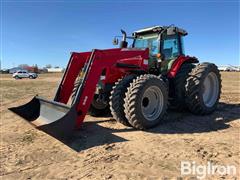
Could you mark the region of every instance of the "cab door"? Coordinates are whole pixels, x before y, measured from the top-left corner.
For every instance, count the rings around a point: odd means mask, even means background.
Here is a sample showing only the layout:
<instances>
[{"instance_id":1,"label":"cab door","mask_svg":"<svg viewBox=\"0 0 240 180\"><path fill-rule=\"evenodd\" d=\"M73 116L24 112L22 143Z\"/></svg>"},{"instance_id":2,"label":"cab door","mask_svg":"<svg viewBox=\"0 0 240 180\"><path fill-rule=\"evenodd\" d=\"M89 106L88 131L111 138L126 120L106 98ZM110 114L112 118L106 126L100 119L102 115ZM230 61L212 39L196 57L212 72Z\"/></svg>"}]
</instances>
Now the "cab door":
<instances>
[{"instance_id":1,"label":"cab door","mask_svg":"<svg viewBox=\"0 0 240 180\"><path fill-rule=\"evenodd\" d=\"M162 59L161 66L161 71L164 72L168 72L168 71L171 67L173 63L179 56L183 54L182 46L180 37L178 34L170 35L164 34L162 37L162 39L160 45Z\"/></svg>"},{"instance_id":2,"label":"cab door","mask_svg":"<svg viewBox=\"0 0 240 180\"><path fill-rule=\"evenodd\" d=\"M181 37L177 34L173 35L167 35L163 36L163 40L161 46L161 54L165 55L164 56L164 60L176 59L178 56L183 54L180 42L181 42L179 38Z\"/></svg>"}]
</instances>

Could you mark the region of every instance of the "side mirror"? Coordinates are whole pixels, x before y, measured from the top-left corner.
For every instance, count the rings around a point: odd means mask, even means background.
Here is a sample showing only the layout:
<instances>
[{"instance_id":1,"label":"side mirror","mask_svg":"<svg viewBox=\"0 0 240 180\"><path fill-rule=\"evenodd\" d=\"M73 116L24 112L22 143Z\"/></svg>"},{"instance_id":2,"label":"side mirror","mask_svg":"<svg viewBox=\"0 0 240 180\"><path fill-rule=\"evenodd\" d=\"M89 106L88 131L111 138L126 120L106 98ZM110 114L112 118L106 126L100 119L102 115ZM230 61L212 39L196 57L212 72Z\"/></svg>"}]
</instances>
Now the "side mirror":
<instances>
[{"instance_id":1,"label":"side mirror","mask_svg":"<svg viewBox=\"0 0 240 180\"><path fill-rule=\"evenodd\" d=\"M113 40L113 45L118 45L119 42L117 38L115 36Z\"/></svg>"}]
</instances>

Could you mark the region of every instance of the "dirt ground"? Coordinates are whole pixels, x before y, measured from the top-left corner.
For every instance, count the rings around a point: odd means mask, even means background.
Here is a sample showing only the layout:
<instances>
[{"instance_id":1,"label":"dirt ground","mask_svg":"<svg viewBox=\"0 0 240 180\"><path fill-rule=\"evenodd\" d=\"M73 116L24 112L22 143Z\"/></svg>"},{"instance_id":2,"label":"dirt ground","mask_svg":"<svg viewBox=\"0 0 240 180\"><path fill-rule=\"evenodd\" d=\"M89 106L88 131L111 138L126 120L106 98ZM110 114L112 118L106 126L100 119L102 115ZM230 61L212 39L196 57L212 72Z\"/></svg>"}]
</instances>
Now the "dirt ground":
<instances>
[{"instance_id":1,"label":"dirt ground","mask_svg":"<svg viewBox=\"0 0 240 180\"><path fill-rule=\"evenodd\" d=\"M235 179L239 176L240 158L240 133L240 73L230 72L222 73L222 90L221 101L216 112L208 116L196 116L187 112L179 113L172 111L168 111L168 115L165 122L154 128L147 131L140 131L128 128L116 122L110 118L96 118L89 116L86 117L85 122L75 137L67 142L63 143L44 133L35 129L30 125L14 114L10 112L7 108L20 105L29 101L34 95L38 94L49 99L53 97L58 83L61 77L61 74L40 75L38 79L34 80L25 79L19 80L14 80L8 75L1 75L0 93L1 95L1 119L0 123L1 131L0 164L1 162L0 175L1 179L183 179L196 179L196 175L181 176L180 165L181 161L193 161L197 164L202 165L206 165L209 160L212 164L223 165L233 165L237 167L237 175L222 175L216 174L212 176L208 176L204 179Z\"/></svg>"}]
</instances>

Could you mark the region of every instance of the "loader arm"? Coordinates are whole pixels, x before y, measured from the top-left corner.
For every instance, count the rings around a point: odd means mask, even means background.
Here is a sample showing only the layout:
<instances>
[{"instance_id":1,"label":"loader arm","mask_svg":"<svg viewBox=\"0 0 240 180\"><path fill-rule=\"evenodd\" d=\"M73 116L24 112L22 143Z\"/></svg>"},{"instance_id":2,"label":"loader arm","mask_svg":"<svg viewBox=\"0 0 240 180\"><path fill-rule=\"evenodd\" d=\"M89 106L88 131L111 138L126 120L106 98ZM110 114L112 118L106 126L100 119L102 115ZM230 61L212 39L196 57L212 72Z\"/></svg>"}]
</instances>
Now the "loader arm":
<instances>
[{"instance_id":1,"label":"loader arm","mask_svg":"<svg viewBox=\"0 0 240 180\"><path fill-rule=\"evenodd\" d=\"M55 96L54 101L60 102L66 104L67 104L73 88L75 80L79 74L81 70L84 66L84 64L88 61L90 56L92 52L83 52L81 53L73 52L71 55L70 59L66 68L65 72L59 85Z\"/></svg>"},{"instance_id":2,"label":"loader arm","mask_svg":"<svg viewBox=\"0 0 240 180\"><path fill-rule=\"evenodd\" d=\"M129 59L135 63L137 60L142 70L146 70L147 66L144 60L148 59L148 49L144 50L128 49L118 49L98 50L93 50L92 52L80 53L72 53L71 57L66 70L58 88L54 101L50 101L40 97L36 96L27 104L18 107L8 108L12 111L26 120L37 128L58 139L67 137L72 135L74 130L79 128L83 121L93 99L97 84L103 71L109 67L120 68L116 65L118 61ZM76 96L71 106L66 105L71 94L74 83L84 65L85 67L84 74L77 90ZM128 68L122 67L127 73Z\"/></svg>"}]
</instances>

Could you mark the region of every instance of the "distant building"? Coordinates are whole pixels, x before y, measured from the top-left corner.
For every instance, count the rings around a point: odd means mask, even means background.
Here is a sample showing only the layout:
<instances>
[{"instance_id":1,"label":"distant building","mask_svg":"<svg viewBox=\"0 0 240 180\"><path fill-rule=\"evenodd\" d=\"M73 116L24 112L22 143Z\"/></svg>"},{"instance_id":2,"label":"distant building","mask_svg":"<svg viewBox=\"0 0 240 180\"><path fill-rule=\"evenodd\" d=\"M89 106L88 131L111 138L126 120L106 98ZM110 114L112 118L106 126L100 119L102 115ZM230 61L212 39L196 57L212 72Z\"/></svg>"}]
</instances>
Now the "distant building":
<instances>
[{"instance_id":1,"label":"distant building","mask_svg":"<svg viewBox=\"0 0 240 180\"><path fill-rule=\"evenodd\" d=\"M218 69L221 71L240 71L240 67L239 66L227 65L220 65L222 66L218 66Z\"/></svg>"},{"instance_id":2,"label":"distant building","mask_svg":"<svg viewBox=\"0 0 240 180\"><path fill-rule=\"evenodd\" d=\"M8 74L9 73L9 69L0 69L0 73L3 74Z\"/></svg>"},{"instance_id":3,"label":"distant building","mask_svg":"<svg viewBox=\"0 0 240 180\"><path fill-rule=\"evenodd\" d=\"M39 73L39 70L37 66L26 66L24 69L28 71L28 72Z\"/></svg>"},{"instance_id":4,"label":"distant building","mask_svg":"<svg viewBox=\"0 0 240 180\"><path fill-rule=\"evenodd\" d=\"M16 71L23 70L21 67L16 67L9 69L9 73L12 74L16 72Z\"/></svg>"},{"instance_id":5,"label":"distant building","mask_svg":"<svg viewBox=\"0 0 240 180\"><path fill-rule=\"evenodd\" d=\"M65 70L62 68L46 68L47 70L47 72L52 73L63 72Z\"/></svg>"},{"instance_id":6,"label":"distant building","mask_svg":"<svg viewBox=\"0 0 240 180\"><path fill-rule=\"evenodd\" d=\"M223 66L218 66L218 69L221 71L228 71L229 66L227 66L221 65Z\"/></svg>"},{"instance_id":7,"label":"distant building","mask_svg":"<svg viewBox=\"0 0 240 180\"><path fill-rule=\"evenodd\" d=\"M47 68L40 68L39 71L39 73L47 73L48 72Z\"/></svg>"}]
</instances>

